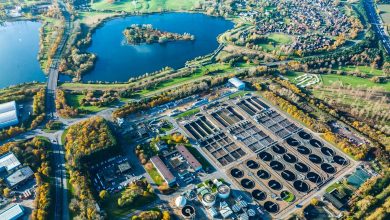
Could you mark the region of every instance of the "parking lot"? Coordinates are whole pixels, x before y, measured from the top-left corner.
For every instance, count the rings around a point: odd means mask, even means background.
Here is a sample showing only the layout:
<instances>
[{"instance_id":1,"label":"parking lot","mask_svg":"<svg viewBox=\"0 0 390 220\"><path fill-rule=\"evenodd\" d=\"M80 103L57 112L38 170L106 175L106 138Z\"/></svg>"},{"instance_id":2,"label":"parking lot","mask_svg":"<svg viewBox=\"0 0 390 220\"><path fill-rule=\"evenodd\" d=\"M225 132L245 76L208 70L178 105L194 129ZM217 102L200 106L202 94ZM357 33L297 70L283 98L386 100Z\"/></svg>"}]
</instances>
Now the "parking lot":
<instances>
[{"instance_id":1,"label":"parking lot","mask_svg":"<svg viewBox=\"0 0 390 220\"><path fill-rule=\"evenodd\" d=\"M197 142L206 154L212 160L234 181L270 214L275 217L283 210L290 206L294 206L317 191L328 182L341 173L350 165L351 161L340 151L313 134L275 109L271 108L255 95L248 95L231 99L223 99L202 108L200 112L194 116L178 122L190 139Z\"/></svg>"}]
</instances>

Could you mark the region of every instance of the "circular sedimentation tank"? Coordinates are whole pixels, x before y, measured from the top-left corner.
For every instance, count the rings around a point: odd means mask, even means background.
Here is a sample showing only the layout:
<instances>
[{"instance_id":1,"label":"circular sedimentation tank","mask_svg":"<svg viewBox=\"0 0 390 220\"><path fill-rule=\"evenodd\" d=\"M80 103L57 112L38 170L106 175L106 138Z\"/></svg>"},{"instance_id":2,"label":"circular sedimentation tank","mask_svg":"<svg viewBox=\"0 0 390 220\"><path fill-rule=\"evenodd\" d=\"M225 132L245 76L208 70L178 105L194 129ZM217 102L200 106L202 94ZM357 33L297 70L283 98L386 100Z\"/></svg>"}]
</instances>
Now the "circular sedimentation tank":
<instances>
[{"instance_id":1,"label":"circular sedimentation tank","mask_svg":"<svg viewBox=\"0 0 390 220\"><path fill-rule=\"evenodd\" d=\"M302 193L308 192L310 188L308 184L305 182L301 180L298 180L294 182L293 185L296 190L300 192L304 192Z\"/></svg>"},{"instance_id":2,"label":"circular sedimentation tank","mask_svg":"<svg viewBox=\"0 0 390 220\"><path fill-rule=\"evenodd\" d=\"M279 207L278 204L275 203L270 201L266 201L264 204L264 208L267 212L272 213L277 213L279 211Z\"/></svg>"},{"instance_id":3,"label":"circular sedimentation tank","mask_svg":"<svg viewBox=\"0 0 390 220\"><path fill-rule=\"evenodd\" d=\"M266 193L265 193L262 191L258 189L254 189L256 190L253 190L251 194L252 194L252 197L259 201L262 201L266 199L267 197Z\"/></svg>"},{"instance_id":4,"label":"circular sedimentation tank","mask_svg":"<svg viewBox=\"0 0 390 220\"><path fill-rule=\"evenodd\" d=\"M318 184L322 182L322 179L320 175L314 172L308 172L306 176L308 180L314 183Z\"/></svg>"},{"instance_id":5,"label":"circular sedimentation tank","mask_svg":"<svg viewBox=\"0 0 390 220\"><path fill-rule=\"evenodd\" d=\"M318 148L319 148L323 147L323 143L316 139L311 139L309 142L311 146Z\"/></svg>"},{"instance_id":6,"label":"circular sedimentation tank","mask_svg":"<svg viewBox=\"0 0 390 220\"><path fill-rule=\"evenodd\" d=\"M333 156L334 155L334 151L331 149L327 147L322 147L321 150L322 153L327 156Z\"/></svg>"},{"instance_id":7,"label":"circular sedimentation tank","mask_svg":"<svg viewBox=\"0 0 390 220\"><path fill-rule=\"evenodd\" d=\"M284 179L288 181L292 181L296 179L296 176L292 171L288 170L284 170L281 174L281 175L283 178Z\"/></svg>"},{"instance_id":8,"label":"circular sedimentation tank","mask_svg":"<svg viewBox=\"0 0 390 220\"><path fill-rule=\"evenodd\" d=\"M286 152L286 149L283 147L279 145L275 145L271 147L273 148L272 149L275 153L282 154Z\"/></svg>"},{"instance_id":9,"label":"circular sedimentation tank","mask_svg":"<svg viewBox=\"0 0 390 220\"><path fill-rule=\"evenodd\" d=\"M225 199L229 197L230 193L231 189L230 191L230 187L225 184L221 184L217 189L219 198Z\"/></svg>"},{"instance_id":10,"label":"circular sedimentation tank","mask_svg":"<svg viewBox=\"0 0 390 220\"><path fill-rule=\"evenodd\" d=\"M247 167L251 169L255 169L259 168L259 164L256 162L252 160L248 160L246 163Z\"/></svg>"},{"instance_id":11,"label":"circular sedimentation tank","mask_svg":"<svg viewBox=\"0 0 390 220\"><path fill-rule=\"evenodd\" d=\"M340 165L343 165L344 166L348 164L348 162L345 158L338 155L335 155L333 158L334 162L335 162Z\"/></svg>"},{"instance_id":12,"label":"circular sedimentation tank","mask_svg":"<svg viewBox=\"0 0 390 220\"><path fill-rule=\"evenodd\" d=\"M299 146L297 149L299 153L304 154L302 155L307 155L311 153L311 150L308 148L304 146Z\"/></svg>"},{"instance_id":13,"label":"circular sedimentation tank","mask_svg":"<svg viewBox=\"0 0 390 220\"><path fill-rule=\"evenodd\" d=\"M269 179L270 177L270 176L269 172L268 172L264 170L258 170L257 172L257 176L262 179Z\"/></svg>"},{"instance_id":14,"label":"circular sedimentation tank","mask_svg":"<svg viewBox=\"0 0 390 220\"><path fill-rule=\"evenodd\" d=\"M268 183L268 185L271 189L276 190L281 190L283 186L282 185L282 184L275 180L270 180Z\"/></svg>"},{"instance_id":15,"label":"circular sedimentation tank","mask_svg":"<svg viewBox=\"0 0 390 220\"><path fill-rule=\"evenodd\" d=\"M295 147L293 146L297 146L301 143L299 141L291 137L290 137L286 139L286 141L289 145Z\"/></svg>"},{"instance_id":16,"label":"circular sedimentation tank","mask_svg":"<svg viewBox=\"0 0 390 220\"><path fill-rule=\"evenodd\" d=\"M289 153L287 153L283 155L283 159L287 162L289 163L293 163L297 162L297 158L293 155Z\"/></svg>"},{"instance_id":17,"label":"circular sedimentation tank","mask_svg":"<svg viewBox=\"0 0 390 220\"><path fill-rule=\"evenodd\" d=\"M231 170L231 175L236 178L241 178L245 175L244 174L240 169L236 168L235 168Z\"/></svg>"},{"instance_id":18,"label":"circular sedimentation tank","mask_svg":"<svg viewBox=\"0 0 390 220\"><path fill-rule=\"evenodd\" d=\"M322 165L321 163L321 169L327 173L332 174L333 174L337 171L336 170L332 165L327 163L323 163Z\"/></svg>"},{"instance_id":19,"label":"circular sedimentation tank","mask_svg":"<svg viewBox=\"0 0 390 220\"><path fill-rule=\"evenodd\" d=\"M181 213L184 218L191 218L195 216L195 208L191 206L187 205L185 206L181 209Z\"/></svg>"},{"instance_id":20,"label":"circular sedimentation tank","mask_svg":"<svg viewBox=\"0 0 390 220\"><path fill-rule=\"evenodd\" d=\"M312 138L312 136L308 133L304 131L300 131L298 134L300 138L305 139L303 140L308 140Z\"/></svg>"},{"instance_id":21,"label":"circular sedimentation tank","mask_svg":"<svg viewBox=\"0 0 390 220\"><path fill-rule=\"evenodd\" d=\"M210 193L207 193L203 195L202 200L203 205L209 207L213 206L215 203L216 198L215 195L214 195Z\"/></svg>"},{"instance_id":22,"label":"circular sedimentation tank","mask_svg":"<svg viewBox=\"0 0 390 220\"><path fill-rule=\"evenodd\" d=\"M270 163L270 167L274 170L278 171L282 171L284 168L284 166L281 162L277 161L271 161Z\"/></svg>"},{"instance_id":23,"label":"circular sedimentation tank","mask_svg":"<svg viewBox=\"0 0 390 220\"><path fill-rule=\"evenodd\" d=\"M314 163L317 164L321 164L323 161L321 157L315 154L311 154L310 156L309 154L309 160Z\"/></svg>"},{"instance_id":24,"label":"circular sedimentation tank","mask_svg":"<svg viewBox=\"0 0 390 220\"><path fill-rule=\"evenodd\" d=\"M270 153L263 151L264 152L260 152L258 155L259 158L264 161L270 161L274 158L273 157Z\"/></svg>"},{"instance_id":25,"label":"circular sedimentation tank","mask_svg":"<svg viewBox=\"0 0 390 220\"><path fill-rule=\"evenodd\" d=\"M299 162L294 165L294 166L296 170L302 173L307 173L310 169L306 164Z\"/></svg>"},{"instance_id":26,"label":"circular sedimentation tank","mask_svg":"<svg viewBox=\"0 0 390 220\"><path fill-rule=\"evenodd\" d=\"M255 185L255 183L253 181L246 178L241 180L241 184L244 188L248 189L252 189Z\"/></svg>"}]
</instances>

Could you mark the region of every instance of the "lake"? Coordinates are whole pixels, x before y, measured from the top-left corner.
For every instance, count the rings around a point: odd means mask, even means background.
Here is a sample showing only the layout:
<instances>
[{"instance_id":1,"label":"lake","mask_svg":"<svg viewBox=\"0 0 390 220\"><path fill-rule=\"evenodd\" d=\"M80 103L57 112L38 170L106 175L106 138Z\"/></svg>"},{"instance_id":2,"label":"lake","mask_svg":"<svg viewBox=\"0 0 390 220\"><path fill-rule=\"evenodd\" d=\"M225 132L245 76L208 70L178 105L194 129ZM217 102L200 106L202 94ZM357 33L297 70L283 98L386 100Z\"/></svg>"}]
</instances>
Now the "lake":
<instances>
[{"instance_id":1,"label":"lake","mask_svg":"<svg viewBox=\"0 0 390 220\"><path fill-rule=\"evenodd\" d=\"M186 61L190 60L196 57L208 54L218 48L217 36L234 27L232 22L219 17L213 17L202 14L194 13L165 13L140 16L134 16L109 20L96 30L92 37L92 44L86 51L97 54L98 58L94 69L83 77L83 81L107 81L111 82L115 81L122 82L128 81L129 78L156 71L168 66L176 69L184 66ZM124 39L123 30L133 24L152 24L155 29L182 34L186 32L195 35L196 41L177 41L158 44L127 45L123 43Z\"/></svg>"},{"instance_id":2,"label":"lake","mask_svg":"<svg viewBox=\"0 0 390 220\"><path fill-rule=\"evenodd\" d=\"M7 22L3 25L0 25L0 89L8 86L22 83L35 81L44 82L46 79L44 74L37 59L39 48L39 29L41 24L39 22L27 21L20 21L16 22Z\"/></svg>"}]
</instances>

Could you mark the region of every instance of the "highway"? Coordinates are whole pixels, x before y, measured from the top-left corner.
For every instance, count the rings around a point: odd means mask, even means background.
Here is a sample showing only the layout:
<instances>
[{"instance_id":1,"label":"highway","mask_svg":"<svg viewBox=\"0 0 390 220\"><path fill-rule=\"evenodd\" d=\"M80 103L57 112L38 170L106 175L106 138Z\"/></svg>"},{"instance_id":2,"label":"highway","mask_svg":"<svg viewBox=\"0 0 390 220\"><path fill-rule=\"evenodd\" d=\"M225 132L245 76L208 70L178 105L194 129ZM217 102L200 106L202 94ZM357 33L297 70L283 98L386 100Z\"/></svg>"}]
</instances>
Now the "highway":
<instances>
[{"instance_id":1,"label":"highway","mask_svg":"<svg viewBox=\"0 0 390 220\"><path fill-rule=\"evenodd\" d=\"M55 206L54 215L56 220L69 220L68 197L67 180L65 164L65 157L64 148L61 142L61 136L64 131L60 131L49 137L52 143L53 151L53 166L52 166L55 176ZM59 72L58 67L71 31L72 27L71 17L62 1L58 1L58 4L62 12L65 19L65 27L62 38L59 44L54 56L53 56L51 65L49 69L48 75L46 99L46 112L48 120L55 120L59 118L56 113L55 102L55 92L57 88L58 76Z\"/></svg>"},{"instance_id":2,"label":"highway","mask_svg":"<svg viewBox=\"0 0 390 220\"><path fill-rule=\"evenodd\" d=\"M373 0L366 0L364 3L365 9L366 9L369 22L373 27L374 30L377 35L377 36L382 43L387 53L390 54L390 39L388 34L385 30L381 19L377 13L375 9L375 4Z\"/></svg>"}]
</instances>

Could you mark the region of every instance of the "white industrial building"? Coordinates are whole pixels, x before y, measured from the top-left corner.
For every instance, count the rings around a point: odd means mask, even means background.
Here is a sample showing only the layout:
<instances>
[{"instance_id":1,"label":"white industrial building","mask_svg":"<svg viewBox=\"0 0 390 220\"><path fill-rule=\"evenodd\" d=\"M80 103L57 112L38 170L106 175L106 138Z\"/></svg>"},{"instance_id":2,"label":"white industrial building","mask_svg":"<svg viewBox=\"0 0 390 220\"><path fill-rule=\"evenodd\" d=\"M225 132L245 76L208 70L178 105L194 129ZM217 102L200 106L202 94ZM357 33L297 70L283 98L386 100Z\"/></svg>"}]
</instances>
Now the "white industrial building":
<instances>
[{"instance_id":1,"label":"white industrial building","mask_svg":"<svg viewBox=\"0 0 390 220\"><path fill-rule=\"evenodd\" d=\"M22 206L18 204L17 204L13 206L0 213L0 219L9 220L16 220L21 218L24 214L24 210Z\"/></svg>"},{"instance_id":2,"label":"white industrial building","mask_svg":"<svg viewBox=\"0 0 390 220\"><path fill-rule=\"evenodd\" d=\"M18 118L16 102L15 101L11 101L6 103L0 104L0 129L1 129L18 124L19 122Z\"/></svg>"},{"instance_id":3,"label":"white industrial building","mask_svg":"<svg viewBox=\"0 0 390 220\"><path fill-rule=\"evenodd\" d=\"M20 166L21 164L20 162L12 152L8 152L0 156L0 177L2 173L6 173L7 174L11 172Z\"/></svg>"},{"instance_id":4,"label":"white industrial building","mask_svg":"<svg viewBox=\"0 0 390 220\"><path fill-rule=\"evenodd\" d=\"M230 79L229 78L228 82L237 89L240 90L244 90L245 88L245 83L239 79L235 77L234 77Z\"/></svg>"}]
</instances>

